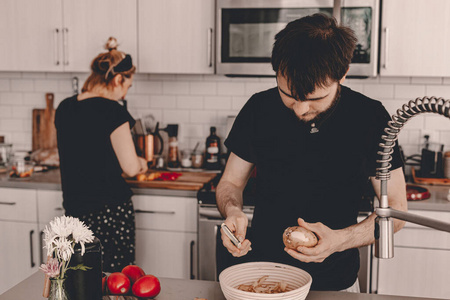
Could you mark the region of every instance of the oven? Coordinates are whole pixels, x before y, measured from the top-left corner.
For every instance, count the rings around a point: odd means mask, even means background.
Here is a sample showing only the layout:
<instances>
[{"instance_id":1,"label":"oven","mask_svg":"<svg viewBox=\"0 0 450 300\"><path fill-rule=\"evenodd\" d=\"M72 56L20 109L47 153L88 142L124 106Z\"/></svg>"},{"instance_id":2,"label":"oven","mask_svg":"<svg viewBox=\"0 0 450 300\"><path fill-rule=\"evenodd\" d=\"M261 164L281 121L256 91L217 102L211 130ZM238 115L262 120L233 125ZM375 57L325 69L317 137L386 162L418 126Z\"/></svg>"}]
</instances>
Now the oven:
<instances>
[{"instance_id":1,"label":"oven","mask_svg":"<svg viewBox=\"0 0 450 300\"><path fill-rule=\"evenodd\" d=\"M316 13L322 13L333 16L333 0L217 0L217 50L216 69L218 74L242 76L242 75L259 76L275 76L270 63L275 34L285 27L287 23L299 18ZM347 75L355 77L372 77L377 75L378 69L379 7L379 0L341 0L341 6L340 15L341 23L352 28L355 32L358 39L357 46Z\"/></svg>"},{"instance_id":2,"label":"oven","mask_svg":"<svg viewBox=\"0 0 450 300\"><path fill-rule=\"evenodd\" d=\"M220 271L230 264L232 264L230 261L231 254L228 253L226 249L222 244L220 234L220 226L224 220L220 214L215 204L203 204L199 203L198 207L199 211L198 242L198 246L199 280L206 280L217 281ZM243 210L249 220L249 226L251 226L251 222L253 215L254 206L244 206Z\"/></svg>"}]
</instances>

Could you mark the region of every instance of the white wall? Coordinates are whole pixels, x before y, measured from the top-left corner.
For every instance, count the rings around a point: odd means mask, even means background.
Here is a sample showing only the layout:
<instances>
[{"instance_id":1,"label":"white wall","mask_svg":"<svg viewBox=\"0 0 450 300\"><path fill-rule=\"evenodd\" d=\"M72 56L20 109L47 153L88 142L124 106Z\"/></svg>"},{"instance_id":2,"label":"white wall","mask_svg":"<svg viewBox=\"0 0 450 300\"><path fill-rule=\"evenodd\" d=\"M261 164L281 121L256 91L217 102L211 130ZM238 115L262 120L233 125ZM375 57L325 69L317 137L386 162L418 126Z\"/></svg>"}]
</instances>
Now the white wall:
<instances>
[{"instance_id":1,"label":"white wall","mask_svg":"<svg viewBox=\"0 0 450 300\"><path fill-rule=\"evenodd\" d=\"M127 97L130 112L136 118L151 114L164 126L171 123L180 125L179 130L180 148L193 147L198 141L204 149L204 142L209 133L209 126L217 126L219 135L224 140L226 132L226 119L228 115L235 115L253 93L276 86L274 78L232 78L216 75L149 75L137 74ZM0 72L0 135L5 136L6 142L13 143L15 149L31 150L32 108L45 108L45 92L55 92L55 108L63 98L72 95L72 77L77 76L80 82L80 89L88 74L56 73L22 73ZM450 99L450 78L377 78L366 79L348 79L344 84L375 99L382 101L391 115L406 102L417 97L434 96ZM399 137L400 143L404 148L407 155L419 153L424 131L432 133L431 141L446 144L446 150L450 150L450 120L438 115L424 114L415 117L406 124Z\"/></svg>"}]
</instances>

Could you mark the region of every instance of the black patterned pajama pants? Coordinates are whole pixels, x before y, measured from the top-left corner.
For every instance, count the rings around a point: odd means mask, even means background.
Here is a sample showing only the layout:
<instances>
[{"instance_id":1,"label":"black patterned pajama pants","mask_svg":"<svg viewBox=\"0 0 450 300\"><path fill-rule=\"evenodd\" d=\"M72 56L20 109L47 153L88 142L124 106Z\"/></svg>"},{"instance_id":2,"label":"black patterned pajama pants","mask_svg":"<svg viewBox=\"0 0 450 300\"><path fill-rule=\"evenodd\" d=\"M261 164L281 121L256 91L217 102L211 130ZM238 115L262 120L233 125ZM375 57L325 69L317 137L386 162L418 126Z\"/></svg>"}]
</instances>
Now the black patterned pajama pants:
<instances>
[{"instance_id":1,"label":"black patterned pajama pants","mask_svg":"<svg viewBox=\"0 0 450 300\"><path fill-rule=\"evenodd\" d=\"M82 221L93 231L95 237L99 239L102 245L102 260L103 272L120 272L126 266L135 263L135 215L133 205L131 199L127 202L119 205L108 205L101 211L84 215L78 218Z\"/></svg>"}]
</instances>

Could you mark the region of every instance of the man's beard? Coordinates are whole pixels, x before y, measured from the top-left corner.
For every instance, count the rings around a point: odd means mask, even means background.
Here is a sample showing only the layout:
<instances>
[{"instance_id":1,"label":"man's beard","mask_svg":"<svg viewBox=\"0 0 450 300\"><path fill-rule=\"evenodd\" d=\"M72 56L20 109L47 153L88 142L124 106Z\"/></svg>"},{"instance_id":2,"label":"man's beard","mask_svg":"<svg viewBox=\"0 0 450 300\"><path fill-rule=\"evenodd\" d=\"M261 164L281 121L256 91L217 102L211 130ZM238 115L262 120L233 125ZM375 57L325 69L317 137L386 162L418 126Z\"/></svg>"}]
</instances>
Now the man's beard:
<instances>
[{"instance_id":1,"label":"man's beard","mask_svg":"<svg viewBox=\"0 0 450 300\"><path fill-rule=\"evenodd\" d=\"M340 94L341 88L339 84L337 89L336 94L333 100L329 106L328 108L327 108L323 111L317 114L313 119L309 120L304 120L297 116L293 110L292 111L296 117L299 121L305 124L320 123L331 115L335 109L339 101L340 97Z\"/></svg>"}]
</instances>

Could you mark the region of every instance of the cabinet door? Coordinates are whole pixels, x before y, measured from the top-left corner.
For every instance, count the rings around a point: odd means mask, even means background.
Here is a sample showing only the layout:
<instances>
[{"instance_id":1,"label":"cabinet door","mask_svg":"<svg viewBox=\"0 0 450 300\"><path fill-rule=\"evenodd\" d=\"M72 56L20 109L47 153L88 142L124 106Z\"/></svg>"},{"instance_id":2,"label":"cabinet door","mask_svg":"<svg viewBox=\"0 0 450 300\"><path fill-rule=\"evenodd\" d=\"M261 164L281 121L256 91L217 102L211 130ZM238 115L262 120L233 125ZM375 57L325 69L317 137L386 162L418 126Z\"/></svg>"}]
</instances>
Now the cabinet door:
<instances>
[{"instance_id":1,"label":"cabinet door","mask_svg":"<svg viewBox=\"0 0 450 300\"><path fill-rule=\"evenodd\" d=\"M73 71L86 72L90 71L90 65L92 61L99 53L108 51L103 47L110 36L115 37L119 44L118 50L125 52L131 55L133 59L133 63L137 65L137 13L136 0L64 0L64 18L64 67L65 71Z\"/></svg>"},{"instance_id":2,"label":"cabinet door","mask_svg":"<svg viewBox=\"0 0 450 300\"><path fill-rule=\"evenodd\" d=\"M213 52L214 39L213 35L214 21L214 1L208 0L192 0L188 1L182 0L138 0L139 9L138 13L139 43L139 72L152 73L179 73L202 74L212 74L214 71Z\"/></svg>"},{"instance_id":3,"label":"cabinet door","mask_svg":"<svg viewBox=\"0 0 450 300\"><path fill-rule=\"evenodd\" d=\"M0 294L17 284L38 270L39 265L38 254L38 231L37 224L30 223L14 222L0 221L0 267L2 271L0 274Z\"/></svg>"},{"instance_id":4,"label":"cabinet door","mask_svg":"<svg viewBox=\"0 0 450 300\"><path fill-rule=\"evenodd\" d=\"M0 71L62 71L62 34L61 30L62 26L62 11L61 0L41 0L37 1L21 0L2 0L0 3Z\"/></svg>"},{"instance_id":5,"label":"cabinet door","mask_svg":"<svg viewBox=\"0 0 450 300\"><path fill-rule=\"evenodd\" d=\"M145 230L138 229L136 232L136 264L140 266L147 274L164 277L184 279L193 279L197 278L197 235L193 233L187 233L163 231Z\"/></svg>"},{"instance_id":6,"label":"cabinet door","mask_svg":"<svg viewBox=\"0 0 450 300\"><path fill-rule=\"evenodd\" d=\"M61 216L65 213L62 205L63 200L61 191L43 190L37 190L38 214L38 222L46 225L56 217Z\"/></svg>"},{"instance_id":7,"label":"cabinet door","mask_svg":"<svg viewBox=\"0 0 450 300\"><path fill-rule=\"evenodd\" d=\"M393 259L379 259L378 262L379 267L378 272L378 294L396 295L420 297L441 298L450 299L450 286L448 282L450 275L450 250L407 248L395 247L394 251L395 255Z\"/></svg>"},{"instance_id":8,"label":"cabinet door","mask_svg":"<svg viewBox=\"0 0 450 300\"><path fill-rule=\"evenodd\" d=\"M450 1L444 0L395 0L395 1L383 1L382 22L381 47L380 74L388 76L450 76L450 58L448 54L450 50L450 18L447 17L450 13Z\"/></svg>"}]
</instances>

